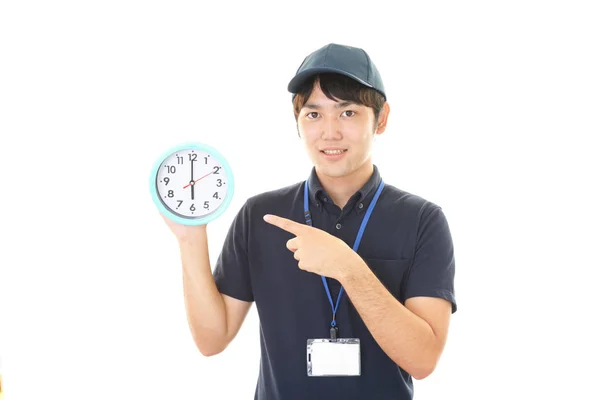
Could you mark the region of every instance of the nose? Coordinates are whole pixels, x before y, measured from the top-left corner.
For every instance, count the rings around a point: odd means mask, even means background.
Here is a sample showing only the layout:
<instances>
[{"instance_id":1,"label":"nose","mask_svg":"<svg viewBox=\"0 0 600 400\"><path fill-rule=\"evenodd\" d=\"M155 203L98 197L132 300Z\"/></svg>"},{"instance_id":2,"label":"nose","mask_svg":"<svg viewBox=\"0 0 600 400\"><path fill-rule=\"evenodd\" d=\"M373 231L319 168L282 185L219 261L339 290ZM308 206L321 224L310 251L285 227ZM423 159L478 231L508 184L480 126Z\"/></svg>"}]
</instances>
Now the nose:
<instances>
[{"instance_id":1,"label":"nose","mask_svg":"<svg viewBox=\"0 0 600 400\"><path fill-rule=\"evenodd\" d=\"M340 139L342 138L341 127L339 121L335 118L324 119L322 128L321 139L330 139L328 140Z\"/></svg>"}]
</instances>

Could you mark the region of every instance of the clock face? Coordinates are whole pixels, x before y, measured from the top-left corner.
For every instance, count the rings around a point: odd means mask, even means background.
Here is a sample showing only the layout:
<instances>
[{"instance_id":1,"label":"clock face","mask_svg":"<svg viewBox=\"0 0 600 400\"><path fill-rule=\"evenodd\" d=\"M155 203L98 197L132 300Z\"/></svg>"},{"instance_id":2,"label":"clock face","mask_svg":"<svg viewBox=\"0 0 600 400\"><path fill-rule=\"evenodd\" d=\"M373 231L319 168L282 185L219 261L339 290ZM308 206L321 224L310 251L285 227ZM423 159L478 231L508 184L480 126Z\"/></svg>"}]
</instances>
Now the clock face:
<instances>
[{"instance_id":1,"label":"clock face","mask_svg":"<svg viewBox=\"0 0 600 400\"><path fill-rule=\"evenodd\" d=\"M228 185L228 179L225 169L216 157L201 149L182 149L171 154L162 161L156 175L156 183L157 193L164 206L175 214L183 218L194 219L205 217L217 211L227 197Z\"/></svg>"}]
</instances>

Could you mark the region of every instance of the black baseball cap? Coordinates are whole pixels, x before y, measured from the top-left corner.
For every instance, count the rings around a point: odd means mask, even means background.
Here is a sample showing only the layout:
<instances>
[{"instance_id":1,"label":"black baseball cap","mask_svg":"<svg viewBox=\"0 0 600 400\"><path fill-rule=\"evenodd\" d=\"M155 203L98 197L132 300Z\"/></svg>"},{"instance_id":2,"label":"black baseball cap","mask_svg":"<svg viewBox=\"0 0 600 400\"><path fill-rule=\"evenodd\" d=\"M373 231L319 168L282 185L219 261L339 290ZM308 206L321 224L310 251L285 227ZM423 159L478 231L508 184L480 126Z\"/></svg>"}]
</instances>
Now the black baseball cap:
<instances>
[{"instance_id":1,"label":"black baseball cap","mask_svg":"<svg viewBox=\"0 0 600 400\"><path fill-rule=\"evenodd\" d=\"M330 43L313 52L306 57L298 69L296 74L288 84L288 91L292 93L298 93L303 83L309 78L317 74L326 72L342 74L351 78L368 87L375 89L386 98L384 86L380 75L375 65L367 53L363 49L345 45Z\"/></svg>"}]
</instances>

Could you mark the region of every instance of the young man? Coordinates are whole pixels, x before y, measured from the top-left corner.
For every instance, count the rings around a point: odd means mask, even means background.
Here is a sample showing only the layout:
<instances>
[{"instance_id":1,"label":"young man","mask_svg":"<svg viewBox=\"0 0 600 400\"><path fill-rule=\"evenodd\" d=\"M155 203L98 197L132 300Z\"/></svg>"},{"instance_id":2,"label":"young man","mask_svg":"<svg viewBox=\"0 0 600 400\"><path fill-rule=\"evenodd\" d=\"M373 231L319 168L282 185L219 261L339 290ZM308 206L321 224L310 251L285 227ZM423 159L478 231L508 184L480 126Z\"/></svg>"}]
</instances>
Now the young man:
<instances>
[{"instance_id":1,"label":"young man","mask_svg":"<svg viewBox=\"0 0 600 400\"><path fill-rule=\"evenodd\" d=\"M206 356L217 354L224 350L236 335L252 303L256 302L260 323L261 364L254 398L259 400L330 399L411 399L413 394L412 378L423 379L433 371L445 345L450 316L456 309L453 284L455 267L452 240L446 219L439 206L384 182L372 160L371 151L374 136L384 133L390 109L379 72L365 50L330 43L307 56L287 88L292 94L298 133L314 166L307 181L251 197L242 207L231 226L213 273L208 258L206 226L184 227L165 219L179 240L183 267L185 302L191 332L199 350Z\"/></svg>"}]
</instances>

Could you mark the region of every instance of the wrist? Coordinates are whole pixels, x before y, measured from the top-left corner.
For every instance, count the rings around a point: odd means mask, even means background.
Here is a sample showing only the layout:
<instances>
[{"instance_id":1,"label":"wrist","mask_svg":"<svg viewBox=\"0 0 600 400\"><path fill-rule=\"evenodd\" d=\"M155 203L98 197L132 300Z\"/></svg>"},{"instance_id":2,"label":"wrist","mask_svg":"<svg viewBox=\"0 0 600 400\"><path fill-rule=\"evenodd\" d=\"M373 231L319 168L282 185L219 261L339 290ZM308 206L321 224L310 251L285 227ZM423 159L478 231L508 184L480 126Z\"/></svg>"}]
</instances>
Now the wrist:
<instances>
[{"instance_id":1,"label":"wrist","mask_svg":"<svg viewBox=\"0 0 600 400\"><path fill-rule=\"evenodd\" d=\"M353 255L349 259L345 266L340 273L340 278L338 279L343 286L348 282L354 281L361 278L365 270L365 268L368 269L368 267L361 257L356 253L352 251Z\"/></svg>"},{"instance_id":2,"label":"wrist","mask_svg":"<svg viewBox=\"0 0 600 400\"><path fill-rule=\"evenodd\" d=\"M206 225L199 225L187 230L184 234L178 237L179 247L185 247L196 246L206 240L207 232Z\"/></svg>"}]
</instances>

